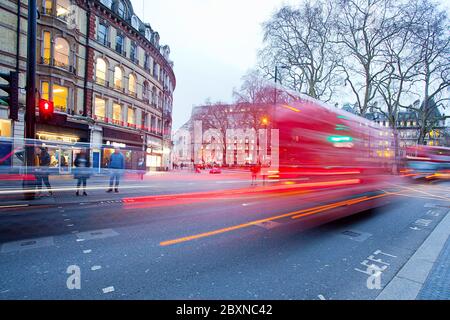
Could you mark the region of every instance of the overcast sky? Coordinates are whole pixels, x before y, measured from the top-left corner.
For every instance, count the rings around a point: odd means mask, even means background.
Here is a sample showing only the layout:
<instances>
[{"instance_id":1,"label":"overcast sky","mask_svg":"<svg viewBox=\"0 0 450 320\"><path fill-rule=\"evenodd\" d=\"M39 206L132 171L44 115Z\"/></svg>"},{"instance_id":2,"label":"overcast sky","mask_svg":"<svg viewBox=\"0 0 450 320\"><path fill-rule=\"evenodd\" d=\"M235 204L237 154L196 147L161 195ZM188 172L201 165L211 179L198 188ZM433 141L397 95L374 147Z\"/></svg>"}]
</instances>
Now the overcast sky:
<instances>
[{"instance_id":1,"label":"overcast sky","mask_svg":"<svg viewBox=\"0 0 450 320\"><path fill-rule=\"evenodd\" d=\"M159 32L161 39L161 44L168 44L171 49L171 58L175 64L174 70L177 80L177 85L174 95L174 122L173 129L177 129L189 119L191 111L193 105L201 105L208 97L213 101L230 102L233 88L240 85L241 78L247 70L254 67L257 61L257 51L262 47L262 31L261 24L268 19L278 9L284 4L297 4L302 0L148 0L131 0L137 15L144 21L150 23L153 29ZM448 11L450 5L447 1L441 1Z\"/></svg>"},{"instance_id":2,"label":"overcast sky","mask_svg":"<svg viewBox=\"0 0 450 320\"><path fill-rule=\"evenodd\" d=\"M247 70L255 66L257 51L262 45L261 24L270 17L273 12L285 3L298 3L298 0L168 0L132 0L136 14L143 20L150 23L153 29L159 32L161 39L161 44L168 44L171 49L171 58L175 64L174 70L177 80L177 85L174 95L174 127L175 131L189 119L192 106L202 104L208 97L213 101L221 100L226 102L230 101L233 88L239 86L241 78Z\"/></svg>"}]
</instances>

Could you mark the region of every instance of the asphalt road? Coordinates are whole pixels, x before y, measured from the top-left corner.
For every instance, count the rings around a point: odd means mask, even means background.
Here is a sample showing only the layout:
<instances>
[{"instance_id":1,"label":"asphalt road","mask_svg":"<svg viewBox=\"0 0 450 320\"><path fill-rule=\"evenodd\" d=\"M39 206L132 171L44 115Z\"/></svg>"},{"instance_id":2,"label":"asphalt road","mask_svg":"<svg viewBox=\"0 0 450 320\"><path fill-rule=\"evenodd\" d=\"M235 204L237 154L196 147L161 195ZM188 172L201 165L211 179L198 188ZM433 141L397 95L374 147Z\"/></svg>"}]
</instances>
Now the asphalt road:
<instances>
[{"instance_id":1,"label":"asphalt road","mask_svg":"<svg viewBox=\"0 0 450 320\"><path fill-rule=\"evenodd\" d=\"M315 193L307 191L251 192L236 195L234 189L248 187L248 182L236 176L213 178L165 177L148 181L148 188L136 182L126 183L120 194L109 195L102 190L93 190L87 198L70 197L62 193L54 198L45 198L31 204L17 201L0 203L0 299L374 299L411 256L450 209L450 183L416 184L409 186L392 186L396 193L389 196L389 203L378 209L368 211L320 226L312 227L319 216L327 214L327 210L320 210L310 218L292 219L300 214L323 204ZM207 191L218 192L188 198L178 197L149 198L141 203L127 201L130 197ZM380 288L368 289L367 265L374 263L382 268ZM77 265L81 272L81 290L67 289L67 268Z\"/></svg>"}]
</instances>

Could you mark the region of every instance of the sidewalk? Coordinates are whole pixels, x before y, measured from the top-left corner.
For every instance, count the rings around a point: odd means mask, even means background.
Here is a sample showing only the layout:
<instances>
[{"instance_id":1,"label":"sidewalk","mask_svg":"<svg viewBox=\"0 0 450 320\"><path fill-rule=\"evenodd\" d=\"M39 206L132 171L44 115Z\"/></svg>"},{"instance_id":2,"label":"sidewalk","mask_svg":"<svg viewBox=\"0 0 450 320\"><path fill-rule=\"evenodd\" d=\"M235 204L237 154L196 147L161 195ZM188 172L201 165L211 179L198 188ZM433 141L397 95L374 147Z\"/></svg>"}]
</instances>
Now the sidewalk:
<instances>
[{"instance_id":1,"label":"sidewalk","mask_svg":"<svg viewBox=\"0 0 450 320\"><path fill-rule=\"evenodd\" d=\"M376 300L450 300L450 210L440 223L411 258L388 285L384 289Z\"/></svg>"}]
</instances>

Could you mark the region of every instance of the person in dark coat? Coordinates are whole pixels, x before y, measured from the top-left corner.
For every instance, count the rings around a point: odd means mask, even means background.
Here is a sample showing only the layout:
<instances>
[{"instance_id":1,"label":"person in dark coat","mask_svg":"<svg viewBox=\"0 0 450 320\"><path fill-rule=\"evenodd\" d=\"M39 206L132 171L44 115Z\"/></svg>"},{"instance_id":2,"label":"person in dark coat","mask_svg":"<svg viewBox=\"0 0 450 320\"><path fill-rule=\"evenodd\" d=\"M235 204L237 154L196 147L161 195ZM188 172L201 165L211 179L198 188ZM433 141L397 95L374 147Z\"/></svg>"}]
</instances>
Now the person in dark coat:
<instances>
[{"instance_id":1,"label":"person in dark coat","mask_svg":"<svg viewBox=\"0 0 450 320\"><path fill-rule=\"evenodd\" d=\"M80 190L81 184L83 187L83 196L87 196L86 188L87 186L87 181L90 177L90 162L87 155L85 149L78 154L77 155L74 162L75 168L74 177L77 181L77 187L76 196L80 196Z\"/></svg>"},{"instance_id":2,"label":"person in dark coat","mask_svg":"<svg viewBox=\"0 0 450 320\"><path fill-rule=\"evenodd\" d=\"M44 183L50 195L53 195L52 189L49 180L49 167L51 162L51 158L47 148L41 146L40 151L40 152L38 156L39 162L39 166L36 174L37 184L37 188L40 192L42 188L42 186Z\"/></svg>"},{"instance_id":3,"label":"person in dark coat","mask_svg":"<svg viewBox=\"0 0 450 320\"><path fill-rule=\"evenodd\" d=\"M121 154L119 149L115 149L114 153L110 156L108 167L111 171L110 182L110 188L106 191L110 194L113 190L113 185L115 188L114 190L117 194L119 191L120 177L123 172L125 168L125 159L123 155Z\"/></svg>"}]
</instances>

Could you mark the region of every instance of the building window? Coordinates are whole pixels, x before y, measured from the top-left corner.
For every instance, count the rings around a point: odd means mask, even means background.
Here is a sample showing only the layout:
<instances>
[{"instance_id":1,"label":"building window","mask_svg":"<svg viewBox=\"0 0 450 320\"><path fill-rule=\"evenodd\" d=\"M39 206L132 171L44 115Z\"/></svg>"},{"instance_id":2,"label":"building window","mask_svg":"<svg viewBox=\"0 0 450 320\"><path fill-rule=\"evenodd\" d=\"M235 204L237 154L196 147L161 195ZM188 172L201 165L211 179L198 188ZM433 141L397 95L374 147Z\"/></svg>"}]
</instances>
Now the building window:
<instances>
[{"instance_id":1,"label":"building window","mask_svg":"<svg viewBox=\"0 0 450 320\"><path fill-rule=\"evenodd\" d=\"M128 107L128 113L127 120L128 124L134 125L135 123L135 111L132 107Z\"/></svg>"},{"instance_id":2,"label":"building window","mask_svg":"<svg viewBox=\"0 0 450 320\"><path fill-rule=\"evenodd\" d=\"M108 35L109 27L103 23L99 23L98 28L97 37L97 41L103 45L108 46Z\"/></svg>"},{"instance_id":3,"label":"building window","mask_svg":"<svg viewBox=\"0 0 450 320\"><path fill-rule=\"evenodd\" d=\"M112 6L113 0L101 0L100 2L105 6L110 9L112 9Z\"/></svg>"},{"instance_id":4,"label":"building window","mask_svg":"<svg viewBox=\"0 0 450 320\"><path fill-rule=\"evenodd\" d=\"M150 56L149 54L145 54L144 67L145 70L149 72L151 71L150 66Z\"/></svg>"},{"instance_id":5,"label":"building window","mask_svg":"<svg viewBox=\"0 0 450 320\"><path fill-rule=\"evenodd\" d=\"M71 6L70 0L57 0L56 13L57 17L62 20L67 21L70 12L69 10L70 4Z\"/></svg>"},{"instance_id":6,"label":"building window","mask_svg":"<svg viewBox=\"0 0 450 320\"><path fill-rule=\"evenodd\" d=\"M122 106L120 104L114 103L113 106L113 120L116 121L122 121Z\"/></svg>"},{"instance_id":7,"label":"building window","mask_svg":"<svg viewBox=\"0 0 450 320\"><path fill-rule=\"evenodd\" d=\"M147 81L145 81L143 87L143 91L142 95L144 99L148 99L149 97L149 85Z\"/></svg>"},{"instance_id":8,"label":"building window","mask_svg":"<svg viewBox=\"0 0 450 320\"><path fill-rule=\"evenodd\" d=\"M156 79L158 79L159 75L159 65L156 63L154 63L153 68L153 77Z\"/></svg>"},{"instance_id":9,"label":"building window","mask_svg":"<svg viewBox=\"0 0 450 320\"><path fill-rule=\"evenodd\" d=\"M99 98L96 97L95 99L94 106L94 111L95 117L103 121L106 116L106 100Z\"/></svg>"},{"instance_id":10,"label":"building window","mask_svg":"<svg viewBox=\"0 0 450 320\"><path fill-rule=\"evenodd\" d=\"M117 12L120 17L124 19L126 18L127 14L127 9L123 1L119 1L118 6Z\"/></svg>"},{"instance_id":11,"label":"building window","mask_svg":"<svg viewBox=\"0 0 450 320\"><path fill-rule=\"evenodd\" d=\"M135 42L131 42L130 51L130 58L132 61L136 63L137 61L137 46Z\"/></svg>"},{"instance_id":12,"label":"building window","mask_svg":"<svg viewBox=\"0 0 450 320\"><path fill-rule=\"evenodd\" d=\"M43 12L48 15L52 15L53 5L53 0L44 0L43 3L43 10L44 10Z\"/></svg>"},{"instance_id":13,"label":"building window","mask_svg":"<svg viewBox=\"0 0 450 320\"><path fill-rule=\"evenodd\" d=\"M136 95L137 91L136 90L136 76L132 74L130 74L129 77L129 85L128 89L130 94L132 95Z\"/></svg>"},{"instance_id":14,"label":"building window","mask_svg":"<svg viewBox=\"0 0 450 320\"><path fill-rule=\"evenodd\" d=\"M55 45L54 60L55 66L64 68L68 68L69 66L69 61L70 49L69 44L65 39L61 38L57 38L55 41Z\"/></svg>"},{"instance_id":15,"label":"building window","mask_svg":"<svg viewBox=\"0 0 450 320\"><path fill-rule=\"evenodd\" d=\"M145 129L147 128L147 124L148 114L146 112L142 112L141 123L142 128Z\"/></svg>"},{"instance_id":16,"label":"building window","mask_svg":"<svg viewBox=\"0 0 450 320\"><path fill-rule=\"evenodd\" d=\"M43 43L42 62L47 65L50 65L51 63L51 33L47 31L46 30L43 34Z\"/></svg>"},{"instance_id":17,"label":"building window","mask_svg":"<svg viewBox=\"0 0 450 320\"><path fill-rule=\"evenodd\" d=\"M98 58L96 64L96 82L101 85L107 85L106 77L107 73L107 65L104 59Z\"/></svg>"},{"instance_id":18,"label":"building window","mask_svg":"<svg viewBox=\"0 0 450 320\"><path fill-rule=\"evenodd\" d=\"M41 87L41 98L45 100L50 100L49 97L49 83L47 82L42 82Z\"/></svg>"},{"instance_id":19,"label":"building window","mask_svg":"<svg viewBox=\"0 0 450 320\"><path fill-rule=\"evenodd\" d=\"M152 92L152 99L151 101L152 105L156 106L157 100L156 102L157 98L156 88L153 85Z\"/></svg>"},{"instance_id":20,"label":"building window","mask_svg":"<svg viewBox=\"0 0 450 320\"><path fill-rule=\"evenodd\" d=\"M115 49L117 53L123 54L124 52L124 39L123 35L119 34L117 34L116 39L116 47Z\"/></svg>"},{"instance_id":21,"label":"building window","mask_svg":"<svg viewBox=\"0 0 450 320\"><path fill-rule=\"evenodd\" d=\"M131 21L132 25L133 28L137 30L139 30L139 19L135 16L133 16Z\"/></svg>"},{"instance_id":22,"label":"building window","mask_svg":"<svg viewBox=\"0 0 450 320\"><path fill-rule=\"evenodd\" d=\"M123 72L121 68L117 66L116 65L114 72L114 85L115 89L120 90L122 90L122 86Z\"/></svg>"},{"instance_id":23,"label":"building window","mask_svg":"<svg viewBox=\"0 0 450 320\"><path fill-rule=\"evenodd\" d=\"M57 85L53 85L53 88L52 93L55 110L58 110L62 112L67 112L68 108L68 96L69 96L67 87Z\"/></svg>"}]
</instances>

